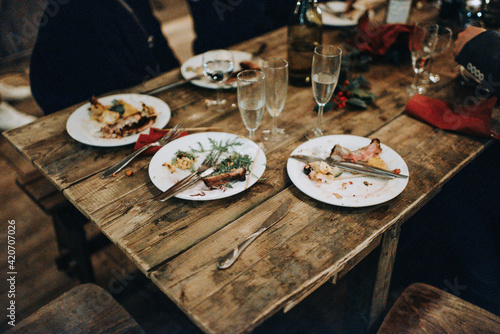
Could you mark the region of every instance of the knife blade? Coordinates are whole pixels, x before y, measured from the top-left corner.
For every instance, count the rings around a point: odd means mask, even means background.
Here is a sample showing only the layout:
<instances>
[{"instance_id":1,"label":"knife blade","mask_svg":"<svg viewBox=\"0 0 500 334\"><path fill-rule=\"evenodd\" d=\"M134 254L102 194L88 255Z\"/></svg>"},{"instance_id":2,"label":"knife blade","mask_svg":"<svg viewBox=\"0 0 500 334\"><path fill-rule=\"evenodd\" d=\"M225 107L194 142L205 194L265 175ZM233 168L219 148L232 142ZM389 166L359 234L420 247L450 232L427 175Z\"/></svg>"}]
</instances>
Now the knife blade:
<instances>
[{"instance_id":1,"label":"knife blade","mask_svg":"<svg viewBox=\"0 0 500 334\"><path fill-rule=\"evenodd\" d=\"M164 91L190 82L192 81L201 79L203 76L203 74L200 74L188 79L184 79L170 84L144 92L141 94L149 95L153 95Z\"/></svg>"},{"instance_id":2,"label":"knife blade","mask_svg":"<svg viewBox=\"0 0 500 334\"><path fill-rule=\"evenodd\" d=\"M239 245L229 252L219 260L218 267L220 269L226 269L230 267L238 258L248 245L252 242L265 231L271 227L283 218L287 213L290 207L292 200L288 198L277 210L273 212L259 228L252 234L248 237Z\"/></svg>"},{"instance_id":3,"label":"knife blade","mask_svg":"<svg viewBox=\"0 0 500 334\"><path fill-rule=\"evenodd\" d=\"M332 166L335 166L348 171L353 172L365 174L370 176L388 178L408 178L408 175L399 174L386 170L371 166L365 165L356 165L355 163L347 162L342 162L331 159L326 160L316 156L300 155L291 155L290 157L305 163L317 161L321 160Z\"/></svg>"}]
</instances>

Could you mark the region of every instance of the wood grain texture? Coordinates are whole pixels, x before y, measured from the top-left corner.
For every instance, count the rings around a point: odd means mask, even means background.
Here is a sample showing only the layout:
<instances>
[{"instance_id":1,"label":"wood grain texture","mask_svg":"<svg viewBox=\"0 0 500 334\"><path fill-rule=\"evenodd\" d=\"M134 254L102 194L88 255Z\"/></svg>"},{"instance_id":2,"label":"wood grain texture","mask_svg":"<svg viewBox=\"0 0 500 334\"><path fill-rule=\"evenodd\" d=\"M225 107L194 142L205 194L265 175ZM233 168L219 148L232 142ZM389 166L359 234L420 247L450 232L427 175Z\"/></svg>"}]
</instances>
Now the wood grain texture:
<instances>
[{"instance_id":1,"label":"wood grain texture","mask_svg":"<svg viewBox=\"0 0 500 334\"><path fill-rule=\"evenodd\" d=\"M378 334L407 333L417 334L432 333L500 333L500 317L482 309L455 296L431 286L421 283L414 283L403 292L389 312L379 329Z\"/></svg>"},{"instance_id":2,"label":"wood grain texture","mask_svg":"<svg viewBox=\"0 0 500 334\"><path fill-rule=\"evenodd\" d=\"M398 67L379 60L364 75L371 83L371 90L377 97L375 104L364 110L349 108L325 112L323 128L330 134L349 134L378 139L398 153L407 163L410 173L409 185L397 198L377 206L362 208L343 208L323 204L305 195L292 184L286 172L286 161L291 151L304 142L303 133L316 125L315 102L310 88L289 87L285 108L279 119L279 125L287 130L288 137L281 142L265 143L267 167L262 179L245 192L222 200L200 202L172 199L164 203L157 203L150 200L159 192L149 179L147 168L151 157L139 157L126 168L134 172L132 177L120 172L115 178L99 179L99 172L120 160L132 151L131 147L105 149L90 147L76 143L65 133L65 123L74 107L39 120L28 126L4 133L7 139L35 165L88 218L203 330L212 333L237 333L250 331L274 313L283 308L289 309L322 284L346 273L379 244L385 232L403 223L416 212L455 174L483 150L488 140L443 131L404 115L404 109L409 99L405 91L413 76L410 64ZM220 127L226 132L244 136L248 134L236 108L226 113L214 113L205 108L204 99L215 96L215 91L184 85L157 95L172 107L172 118L167 127L180 122L187 127ZM256 240L232 267L223 272L216 267L218 258L251 234L278 205L288 198L293 200L292 208L285 218ZM435 65L443 79L430 95L454 102L470 93L459 89L452 63L452 56L448 53L438 59ZM264 41L269 44L263 57L286 57L286 30L284 28L235 46L234 49L252 52ZM128 91L139 92L162 86L179 78L179 70L174 70ZM326 30L325 37L328 42L339 44L344 38L338 30ZM226 90L223 97L236 103L235 90ZM265 114L260 129L270 127L271 117Z\"/></svg>"},{"instance_id":3,"label":"wood grain texture","mask_svg":"<svg viewBox=\"0 0 500 334\"><path fill-rule=\"evenodd\" d=\"M94 284L85 284L76 287L65 293L13 327L7 333L126 333L135 333L139 334L144 332L130 315L113 298L108 292Z\"/></svg>"}]
</instances>

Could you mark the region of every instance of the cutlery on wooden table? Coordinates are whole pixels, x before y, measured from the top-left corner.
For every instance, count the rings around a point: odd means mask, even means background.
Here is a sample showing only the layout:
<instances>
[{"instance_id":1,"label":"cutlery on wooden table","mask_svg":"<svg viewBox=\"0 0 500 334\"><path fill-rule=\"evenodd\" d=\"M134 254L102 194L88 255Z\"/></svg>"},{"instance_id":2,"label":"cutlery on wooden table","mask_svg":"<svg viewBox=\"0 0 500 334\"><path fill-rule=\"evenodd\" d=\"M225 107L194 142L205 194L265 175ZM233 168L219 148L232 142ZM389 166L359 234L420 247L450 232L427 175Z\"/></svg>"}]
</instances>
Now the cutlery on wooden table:
<instances>
[{"instance_id":1,"label":"cutlery on wooden table","mask_svg":"<svg viewBox=\"0 0 500 334\"><path fill-rule=\"evenodd\" d=\"M276 211L272 213L260 227L252 234L243 241L243 242L220 259L218 266L219 269L226 269L230 267L238 258L241 254L248 246L252 242L265 231L271 227L283 218L289 210L292 200L288 198Z\"/></svg>"},{"instance_id":2,"label":"cutlery on wooden table","mask_svg":"<svg viewBox=\"0 0 500 334\"><path fill-rule=\"evenodd\" d=\"M339 168L350 172L357 173L380 178L387 178L391 179L396 178L408 178L408 176L406 175L394 173L394 172L371 166L363 163L357 162L337 161L330 157L324 158L321 156L317 157L315 156L299 155L291 155L290 157L296 160L307 163L316 161L321 160L332 166L340 167Z\"/></svg>"},{"instance_id":3,"label":"cutlery on wooden table","mask_svg":"<svg viewBox=\"0 0 500 334\"><path fill-rule=\"evenodd\" d=\"M112 166L106 169L100 176L103 179L113 175L119 172L135 158L148 149L152 147L159 146L163 146L171 141L176 139L183 133L184 129L182 125L178 124L172 128L167 134L157 141L144 146L131 154L124 159Z\"/></svg>"},{"instance_id":4,"label":"cutlery on wooden table","mask_svg":"<svg viewBox=\"0 0 500 334\"><path fill-rule=\"evenodd\" d=\"M198 80L204 77L204 76L205 75L201 74L188 79L183 79L179 81L162 86L142 93L142 94L149 95L153 95L178 86L191 82L195 80Z\"/></svg>"},{"instance_id":5,"label":"cutlery on wooden table","mask_svg":"<svg viewBox=\"0 0 500 334\"><path fill-rule=\"evenodd\" d=\"M163 202L173 197L181 192L197 183L201 179L208 176L214 172L215 172L216 168L215 166L222 153L221 150L214 149L207 156L202 163L198 168L196 172L190 174L165 191L154 197L154 200L157 201Z\"/></svg>"}]
</instances>

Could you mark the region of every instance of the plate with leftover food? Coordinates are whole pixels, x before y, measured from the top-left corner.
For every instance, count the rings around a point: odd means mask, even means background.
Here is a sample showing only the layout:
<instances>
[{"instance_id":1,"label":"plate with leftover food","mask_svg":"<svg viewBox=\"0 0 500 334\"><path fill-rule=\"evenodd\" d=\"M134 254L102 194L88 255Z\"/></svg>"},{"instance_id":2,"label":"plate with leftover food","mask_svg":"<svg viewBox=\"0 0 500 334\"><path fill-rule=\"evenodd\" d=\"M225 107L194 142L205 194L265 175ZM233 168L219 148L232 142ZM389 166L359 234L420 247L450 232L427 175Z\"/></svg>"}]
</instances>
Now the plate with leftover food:
<instances>
[{"instance_id":1,"label":"plate with leftover food","mask_svg":"<svg viewBox=\"0 0 500 334\"><path fill-rule=\"evenodd\" d=\"M408 168L403 159L393 150L376 139L372 139L350 135L332 135L317 138L307 141L295 149L291 155L304 155L318 157L314 161L304 162L289 158L287 164L287 171L290 178L297 188L307 195L319 201L329 204L347 207L362 207L380 204L395 198L404 190L408 182L408 178L399 178L387 179L362 175L349 172L337 167L333 167L324 162L322 158L331 157L339 161L355 161L409 176ZM321 156L315 149L317 147L321 152Z\"/></svg>"},{"instance_id":2,"label":"plate with leftover food","mask_svg":"<svg viewBox=\"0 0 500 334\"><path fill-rule=\"evenodd\" d=\"M358 24L359 19L359 15L352 16L348 14L343 14L347 7L348 2L338 1L330 1L320 5L320 9L322 10L322 19L323 25L327 26L338 27L345 27L354 26ZM337 12L339 14L333 14Z\"/></svg>"},{"instance_id":3,"label":"plate with leftover food","mask_svg":"<svg viewBox=\"0 0 500 334\"><path fill-rule=\"evenodd\" d=\"M163 101L153 96L134 94L118 94L99 98L92 97L90 101L76 109L68 119L66 125L67 132L74 139L84 144L101 147L113 147L131 144L136 142L141 133L146 131L151 127L162 128L169 122L171 115L170 107Z\"/></svg>"},{"instance_id":4,"label":"plate with leftover food","mask_svg":"<svg viewBox=\"0 0 500 334\"><path fill-rule=\"evenodd\" d=\"M264 152L257 144L250 140L233 134L218 132L207 132L188 135L180 138L164 146L154 155L149 165L149 176L155 186L162 191L165 191L193 172L200 166L207 155L214 149L220 150L222 153L217 162L217 169L215 173L210 175L174 197L187 200L202 201L220 199L234 195L244 191L249 188L261 178L266 168L266 157Z\"/></svg>"},{"instance_id":5,"label":"plate with leftover food","mask_svg":"<svg viewBox=\"0 0 500 334\"><path fill-rule=\"evenodd\" d=\"M260 65L257 63L252 61L252 54L246 52L231 50L234 58L234 70L230 77L222 87L226 89L237 88L236 77L237 73L246 69L260 69ZM181 73L184 79L190 79L196 76L203 74L202 55L200 54L186 60L181 67ZM201 79L192 81L193 84L204 88L217 89L217 83L203 76Z\"/></svg>"}]
</instances>

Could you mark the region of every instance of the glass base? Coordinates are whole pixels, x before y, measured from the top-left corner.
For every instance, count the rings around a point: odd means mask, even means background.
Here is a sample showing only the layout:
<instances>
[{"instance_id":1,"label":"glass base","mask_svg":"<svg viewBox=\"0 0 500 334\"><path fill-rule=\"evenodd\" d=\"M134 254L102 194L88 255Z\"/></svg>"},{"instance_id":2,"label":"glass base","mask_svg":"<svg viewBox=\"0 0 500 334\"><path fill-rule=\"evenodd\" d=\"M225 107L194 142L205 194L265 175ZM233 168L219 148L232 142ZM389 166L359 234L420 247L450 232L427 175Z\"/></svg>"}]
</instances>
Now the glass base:
<instances>
[{"instance_id":1,"label":"glass base","mask_svg":"<svg viewBox=\"0 0 500 334\"><path fill-rule=\"evenodd\" d=\"M304 133L305 138L309 140L312 139L324 136L324 133L322 129L318 128L314 128Z\"/></svg>"},{"instance_id":2,"label":"glass base","mask_svg":"<svg viewBox=\"0 0 500 334\"><path fill-rule=\"evenodd\" d=\"M408 95L412 96L416 94L425 94L427 90L426 87L422 86L417 86L412 84L412 85L407 88L406 90L408 94Z\"/></svg>"},{"instance_id":3,"label":"glass base","mask_svg":"<svg viewBox=\"0 0 500 334\"><path fill-rule=\"evenodd\" d=\"M224 99L220 101L206 99L205 102L206 108L209 110L219 112L223 112L228 111L232 108L234 104L230 103L228 100Z\"/></svg>"},{"instance_id":4,"label":"glass base","mask_svg":"<svg viewBox=\"0 0 500 334\"><path fill-rule=\"evenodd\" d=\"M280 141L289 136L285 133L285 130L281 128L276 128L278 129L274 129L264 130L262 132L264 141Z\"/></svg>"}]
</instances>

